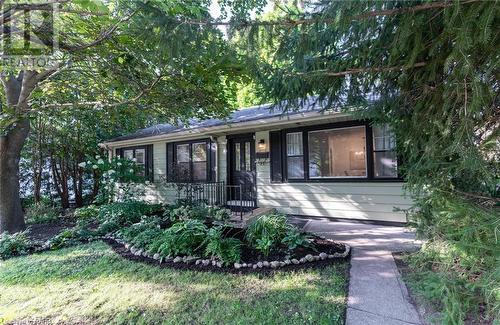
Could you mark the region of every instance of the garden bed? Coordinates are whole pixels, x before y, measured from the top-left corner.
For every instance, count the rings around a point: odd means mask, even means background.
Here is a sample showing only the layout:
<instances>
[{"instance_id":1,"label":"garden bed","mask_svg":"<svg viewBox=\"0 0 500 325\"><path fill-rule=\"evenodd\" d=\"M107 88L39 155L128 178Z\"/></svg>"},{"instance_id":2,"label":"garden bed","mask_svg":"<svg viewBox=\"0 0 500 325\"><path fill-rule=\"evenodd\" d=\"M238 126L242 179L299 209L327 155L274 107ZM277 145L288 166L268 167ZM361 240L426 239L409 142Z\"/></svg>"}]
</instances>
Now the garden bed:
<instances>
[{"instance_id":1,"label":"garden bed","mask_svg":"<svg viewBox=\"0 0 500 325\"><path fill-rule=\"evenodd\" d=\"M104 240L113 248L113 250L128 260L141 262L154 265L161 267L169 267L177 269L194 270L216 272L224 272L244 274L256 272L266 274L270 274L279 269L281 270L290 271L299 269L324 267L334 263L343 262L350 257L350 246L341 244L328 239L316 238L313 241L315 249L309 248L299 247L291 254L281 254L274 252L266 257L259 254L248 246L244 246L242 250L242 261L229 266L224 265L215 259L199 258L195 256L178 256L160 260L158 256L154 256L136 249L132 246L119 239L109 237Z\"/></svg>"}]
</instances>

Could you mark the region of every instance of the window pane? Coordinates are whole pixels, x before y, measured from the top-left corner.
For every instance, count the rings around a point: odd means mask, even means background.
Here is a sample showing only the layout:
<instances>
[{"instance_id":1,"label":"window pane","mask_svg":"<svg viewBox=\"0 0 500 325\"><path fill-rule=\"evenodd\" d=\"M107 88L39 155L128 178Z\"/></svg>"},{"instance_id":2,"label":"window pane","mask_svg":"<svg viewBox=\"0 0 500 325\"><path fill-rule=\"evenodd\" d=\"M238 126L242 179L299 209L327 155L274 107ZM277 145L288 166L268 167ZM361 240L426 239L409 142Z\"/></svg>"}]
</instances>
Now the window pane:
<instances>
[{"instance_id":1,"label":"window pane","mask_svg":"<svg viewBox=\"0 0 500 325\"><path fill-rule=\"evenodd\" d=\"M196 181L203 181L207 180L207 163L205 162L193 162L193 180Z\"/></svg>"},{"instance_id":2,"label":"window pane","mask_svg":"<svg viewBox=\"0 0 500 325\"><path fill-rule=\"evenodd\" d=\"M251 171L251 147L250 149L251 143L249 142L245 142L245 167L246 171Z\"/></svg>"},{"instance_id":3,"label":"window pane","mask_svg":"<svg viewBox=\"0 0 500 325\"><path fill-rule=\"evenodd\" d=\"M309 174L311 178L334 177L366 177L365 126L357 127L327 130L317 131L310 132L308 137L309 151Z\"/></svg>"},{"instance_id":4,"label":"window pane","mask_svg":"<svg viewBox=\"0 0 500 325\"><path fill-rule=\"evenodd\" d=\"M235 143L234 157L235 163L235 169L236 171L240 171L241 169L241 165L240 167L241 162L240 143Z\"/></svg>"},{"instance_id":5,"label":"window pane","mask_svg":"<svg viewBox=\"0 0 500 325\"><path fill-rule=\"evenodd\" d=\"M176 172L175 179L178 181L186 182L190 180L190 163L188 162L178 162L176 166Z\"/></svg>"},{"instance_id":6,"label":"window pane","mask_svg":"<svg viewBox=\"0 0 500 325\"><path fill-rule=\"evenodd\" d=\"M383 151L379 152L374 152L374 171L375 177L397 177L397 162L396 155L394 151Z\"/></svg>"},{"instance_id":7,"label":"window pane","mask_svg":"<svg viewBox=\"0 0 500 325\"><path fill-rule=\"evenodd\" d=\"M144 165L145 163L145 149L137 149L135 152L136 163L139 165Z\"/></svg>"},{"instance_id":8,"label":"window pane","mask_svg":"<svg viewBox=\"0 0 500 325\"><path fill-rule=\"evenodd\" d=\"M296 133L288 133L287 136L287 156L299 156L303 155L303 148L302 135L301 131Z\"/></svg>"},{"instance_id":9,"label":"window pane","mask_svg":"<svg viewBox=\"0 0 500 325\"><path fill-rule=\"evenodd\" d=\"M131 160L133 159L134 151L132 150L124 150L123 153L123 158Z\"/></svg>"},{"instance_id":10,"label":"window pane","mask_svg":"<svg viewBox=\"0 0 500 325\"><path fill-rule=\"evenodd\" d=\"M384 125L386 126L379 126L373 127L373 134L374 150L393 150L395 147L395 140L394 136L389 127L390 126Z\"/></svg>"},{"instance_id":11,"label":"window pane","mask_svg":"<svg viewBox=\"0 0 500 325\"><path fill-rule=\"evenodd\" d=\"M207 159L207 147L206 143L193 143L193 161L196 162L205 162Z\"/></svg>"},{"instance_id":12,"label":"window pane","mask_svg":"<svg viewBox=\"0 0 500 325\"><path fill-rule=\"evenodd\" d=\"M288 179L303 179L304 177L304 164L303 157L301 156L298 156L294 157L288 157L287 160L287 171Z\"/></svg>"},{"instance_id":13,"label":"window pane","mask_svg":"<svg viewBox=\"0 0 500 325\"><path fill-rule=\"evenodd\" d=\"M183 145L178 145L176 146L177 156L177 163L183 163L188 162L190 161L189 148L189 144L181 144Z\"/></svg>"}]
</instances>

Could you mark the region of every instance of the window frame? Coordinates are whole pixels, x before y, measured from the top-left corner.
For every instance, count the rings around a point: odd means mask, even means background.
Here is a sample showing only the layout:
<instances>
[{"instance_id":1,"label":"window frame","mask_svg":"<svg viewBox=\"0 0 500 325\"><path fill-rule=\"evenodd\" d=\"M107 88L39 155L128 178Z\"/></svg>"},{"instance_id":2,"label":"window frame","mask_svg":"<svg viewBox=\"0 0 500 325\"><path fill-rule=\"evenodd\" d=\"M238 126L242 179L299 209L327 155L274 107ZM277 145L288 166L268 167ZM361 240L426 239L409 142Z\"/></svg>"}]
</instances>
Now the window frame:
<instances>
[{"instance_id":1,"label":"window frame","mask_svg":"<svg viewBox=\"0 0 500 325\"><path fill-rule=\"evenodd\" d=\"M173 148L172 153L173 155L172 160L175 167L177 164L177 145L189 145L189 178L185 180L173 179L172 178L171 182L176 183L206 183L211 182L212 178L212 169L211 169L213 162L211 162L211 148L212 142L209 138L199 139L184 141L172 142ZM206 176L205 180L194 180L193 168L194 164L193 155L193 144L199 144L204 142L206 151L206 162L205 160L206 168ZM168 156L167 159L168 162Z\"/></svg>"},{"instance_id":2,"label":"window frame","mask_svg":"<svg viewBox=\"0 0 500 325\"><path fill-rule=\"evenodd\" d=\"M373 163L373 171L374 169L373 175L374 179L380 179L384 180L385 179L396 179L400 178L400 174L399 172L400 168L399 164L400 160L395 149L397 148L394 144L394 148L390 149L383 149L383 150L375 148L375 138L372 138L373 148L372 147ZM375 154L382 152L384 153L389 152L394 152L396 155L396 177L378 176L375 175ZM372 128L372 137L373 135L373 126ZM395 137L394 133L392 136Z\"/></svg>"},{"instance_id":3,"label":"window frame","mask_svg":"<svg viewBox=\"0 0 500 325\"><path fill-rule=\"evenodd\" d=\"M116 149L116 156L120 157L121 159L125 159L124 154L125 151L133 151L133 159L136 159L136 150L144 150L144 164L142 165L144 170L144 178L153 182L154 178L154 173L153 175L154 170L153 163L154 159L152 156L153 152L152 145L140 145L136 146L121 147Z\"/></svg>"},{"instance_id":4,"label":"window frame","mask_svg":"<svg viewBox=\"0 0 500 325\"><path fill-rule=\"evenodd\" d=\"M373 138L373 132L370 120L355 120L351 121L347 121L300 127L290 128L282 130L281 139L282 144L281 149L282 170L283 176L283 182L292 183L319 183L350 182L354 183L365 182L401 182L403 180L400 174L400 160L397 156L398 172L398 177L374 177L374 161ZM336 177L310 178L309 173L309 132L314 131L328 130L354 127L365 126L365 144L366 170L367 174L366 177ZM292 178L288 178L287 143L287 133L302 132L304 169L304 178L300 179Z\"/></svg>"}]
</instances>

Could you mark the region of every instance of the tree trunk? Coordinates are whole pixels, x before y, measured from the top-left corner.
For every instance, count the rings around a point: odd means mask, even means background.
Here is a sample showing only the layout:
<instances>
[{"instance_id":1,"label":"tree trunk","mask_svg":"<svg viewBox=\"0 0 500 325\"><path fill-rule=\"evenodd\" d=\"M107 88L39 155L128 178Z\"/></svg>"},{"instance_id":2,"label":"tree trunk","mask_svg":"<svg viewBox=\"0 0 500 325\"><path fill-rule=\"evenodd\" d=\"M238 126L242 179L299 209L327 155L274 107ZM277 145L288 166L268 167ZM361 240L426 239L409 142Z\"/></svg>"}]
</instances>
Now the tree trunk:
<instances>
[{"instance_id":1,"label":"tree trunk","mask_svg":"<svg viewBox=\"0 0 500 325\"><path fill-rule=\"evenodd\" d=\"M64 158L59 158L59 162L57 157L51 156L51 163L54 186L61 200L61 205L63 209L68 209L70 205L69 204L69 198L68 177L68 172Z\"/></svg>"},{"instance_id":2,"label":"tree trunk","mask_svg":"<svg viewBox=\"0 0 500 325\"><path fill-rule=\"evenodd\" d=\"M30 123L28 119L24 116L20 115L12 125L4 130L0 137L0 233L7 232L13 233L25 229L25 223L20 197L19 172L19 163L21 156L21 151L29 133ZM21 109L27 109L25 99L28 93L33 89L32 78L36 74L33 72L21 72L18 76L2 77L2 81L4 88L8 108L16 112ZM0 113L4 113L5 107L0 107ZM24 79L28 76L30 80Z\"/></svg>"},{"instance_id":3,"label":"tree trunk","mask_svg":"<svg viewBox=\"0 0 500 325\"><path fill-rule=\"evenodd\" d=\"M20 231L25 228L25 222L20 197L19 172L19 163L21 155L21 151L30 129L30 124L28 119L22 119L16 123L15 128L4 135L0 136L0 233L7 231L11 233Z\"/></svg>"}]
</instances>

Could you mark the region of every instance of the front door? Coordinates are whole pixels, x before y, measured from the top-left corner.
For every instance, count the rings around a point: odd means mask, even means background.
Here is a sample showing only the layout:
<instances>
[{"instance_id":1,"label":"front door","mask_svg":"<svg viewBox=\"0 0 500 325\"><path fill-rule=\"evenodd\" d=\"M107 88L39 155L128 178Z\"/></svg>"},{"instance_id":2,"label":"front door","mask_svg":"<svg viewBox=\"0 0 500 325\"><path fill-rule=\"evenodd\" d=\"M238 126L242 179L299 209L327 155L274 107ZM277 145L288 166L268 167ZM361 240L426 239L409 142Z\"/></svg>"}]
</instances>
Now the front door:
<instances>
[{"instance_id":1,"label":"front door","mask_svg":"<svg viewBox=\"0 0 500 325\"><path fill-rule=\"evenodd\" d=\"M253 134L248 134L246 135L242 135L230 137L228 143L228 155L229 171L228 180L229 184L228 193L228 201L244 201L244 205L250 205L254 207L256 203L256 176L255 153L255 142Z\"/></svg>"}]
</instances>

